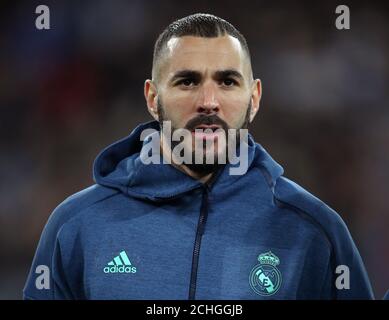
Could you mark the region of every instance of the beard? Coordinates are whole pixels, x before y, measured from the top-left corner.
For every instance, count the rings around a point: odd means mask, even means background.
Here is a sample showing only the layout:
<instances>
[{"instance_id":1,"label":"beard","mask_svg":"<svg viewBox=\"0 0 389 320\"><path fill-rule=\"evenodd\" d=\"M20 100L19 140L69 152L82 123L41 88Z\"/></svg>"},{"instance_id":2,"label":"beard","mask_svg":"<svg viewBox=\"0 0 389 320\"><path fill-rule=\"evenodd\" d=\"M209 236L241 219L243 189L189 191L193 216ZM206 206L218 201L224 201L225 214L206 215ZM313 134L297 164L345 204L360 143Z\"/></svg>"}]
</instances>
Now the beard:
<instances>
[{"instance_id":1,"label":"beard","mask_svg":"<svg viewBox=\"0 0 389 320\"><path fill-rule=\"evenodd\" d=\"M236 129L236 146L238 149L240 142L240 134L239 129L248 129L250 122L249 120L251 111L251 102L250 100L242 125L238 128L230 128L227 123L216 115L209 115L201 114L188 121L184 128L192 132L198 125L218 125L226 137L228 137L228 129ZM192 159L191 163L184 163L190 170L201 176L216 172L225 165L219 161L219 154L216 152L213 163L206 163L206 156L204 153L202 164L195 163L195 152L193 149L192 154ZM172 121L167 117L162 104L158 98L157 105L158 119L161 131L163 130L163 121L170 121L171 125L171 136L173 132L182 128L175 127ZM172 136L165 138L170 138L171 144L172 151L181 141L173 141ZM228 155L228 143L222 152ZM228 161L228 157L222 157ZM205 140L204 142L203 148L205 148Z\"/></svg>"}]
</instances>

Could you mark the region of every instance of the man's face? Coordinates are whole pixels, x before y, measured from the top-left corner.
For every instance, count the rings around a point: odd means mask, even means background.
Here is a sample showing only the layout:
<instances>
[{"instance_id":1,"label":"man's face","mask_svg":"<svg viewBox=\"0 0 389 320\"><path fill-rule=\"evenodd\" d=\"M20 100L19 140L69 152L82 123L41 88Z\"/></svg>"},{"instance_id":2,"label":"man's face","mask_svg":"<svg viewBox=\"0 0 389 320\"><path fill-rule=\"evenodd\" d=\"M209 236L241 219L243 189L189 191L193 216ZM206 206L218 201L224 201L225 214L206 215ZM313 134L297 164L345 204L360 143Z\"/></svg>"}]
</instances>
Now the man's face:
<instances>
[{"instance_id":1,"label":"man's face","mask_svg":"<svg viewBox=\"0 0 389 320\"><path fill-rule=\"evenodd\" d=\"M260 91L260 81L252 79L250 64L246 55L238 40L231 36L227 35L214 38L208 38L188 36L170 39L166 49L159 63L158 76L155 85L148 79L145 85L145 93L150 113L161 122L165 120L171 120L172 129L185 128L192 131L196 128L220 128L226 130L230 128L239 129L248 125L252 120L259 107ZM209 139L215 141L215 153L218 149L217 145L218 135L213 133L197 135L193 132L192 138L204 140Z\"/></svg>"}]
</instances>

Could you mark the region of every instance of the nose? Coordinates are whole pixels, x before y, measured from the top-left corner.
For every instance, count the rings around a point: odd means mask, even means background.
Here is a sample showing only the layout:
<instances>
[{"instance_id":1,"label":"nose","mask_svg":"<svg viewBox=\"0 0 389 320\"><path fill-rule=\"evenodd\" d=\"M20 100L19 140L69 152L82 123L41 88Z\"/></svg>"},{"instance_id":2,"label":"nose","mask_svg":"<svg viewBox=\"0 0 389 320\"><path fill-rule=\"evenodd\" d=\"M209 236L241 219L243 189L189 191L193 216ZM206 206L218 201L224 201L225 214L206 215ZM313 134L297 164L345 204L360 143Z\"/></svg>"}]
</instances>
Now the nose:
<instances>
[{"instance_id":1,"label":"nose","mask_svg":"<svg viewBox=\"0 0 389 320\"><path fill-rule=\"evenodd\" d=\"M209 84L204 84L202 90L200 98L198 103L197 110L198 113L207 114L216 114L219 112L220 106L219 102L217 98L217 93L216 91L217 89L213 83L207 83Z\"/></svg>"}]
</instances>

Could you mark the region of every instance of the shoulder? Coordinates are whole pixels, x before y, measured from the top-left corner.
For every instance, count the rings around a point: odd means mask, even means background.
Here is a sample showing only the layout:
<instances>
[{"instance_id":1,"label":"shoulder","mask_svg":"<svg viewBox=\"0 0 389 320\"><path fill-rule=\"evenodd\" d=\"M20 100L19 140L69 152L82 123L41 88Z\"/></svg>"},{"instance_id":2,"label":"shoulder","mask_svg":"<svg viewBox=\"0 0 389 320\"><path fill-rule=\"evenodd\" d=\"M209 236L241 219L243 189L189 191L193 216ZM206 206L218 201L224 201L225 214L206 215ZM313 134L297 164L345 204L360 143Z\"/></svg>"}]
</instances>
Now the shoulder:
<instances>
[{"instance_id":1,"label":"shoulder","mask_svg":"<svg viewBox=\"0 0 389 320\"><path fill-rule=\"evenodd\" d=\"M24 290L24 298L39 299L52 299L56 297L55 290L38 290L35 284L37 277L37 267L42 265L49 267L51 278L52 279L61 277L56 272L61 266L63 262L61 259L63 251L72 249L71 242L76 239L74 232L66 233L65 238L69 241L65 241L59 246L59 240L60 234L64 235L63 231L70 221L77 221L74 218L82 216L86 209L95 204L116 195L119 191L112 189L103 187L95 184L70 196L57 206L51 214L45 226L41 236ZM62 261L60 264L58 261Z\"/></svg>"},{"instance_id":2,"label":"shoulder","mask_svg":"<svg viewBox=\"0 0 389 320\"><path fill-rule=\"evenodd\" d=\"M330 242L332 251L332 268L339 266L345 266L351 271L349 280L353 289L351 290L336 290L336 299L371 299L374 297L366 270L358 250L346 225L337 212L336 212L322 201L294 182L281 176L277 181L274 190L274 194L275 200L292 210L309 219L320 228Z\"/></svg>"},{"instance_id":3,"label":"shoulder","mask_svg":"<svg viewBox=\"0 0 389 320\"><path fill-rule=\"evenodd\" d=\"M44 232L52 235L56 235L61 228L69 221L77 217L81 216L84 211L89 207L97 203L105 200L116 195L120 191L109 188L106 188L96 184L91 186L71 195L58 205L51 214L48 220Z\"/></svg>"},{"instance_id":4,"label":"shoulder","mask_svg":"<svg viewBox=\"0 0 389 320\"><path fill-rule=\"evenodd\" d=\"M274 188L274 193L275 201L281 206L286 207L298 213L303 217L309 220L323 231L328 239L334 239L334 237L345 237L351 239L351 236L344 221L338 213L321 200L306 190L301 186L287 178L281 176L276 181Z\"/></svg>"}]
</instances>

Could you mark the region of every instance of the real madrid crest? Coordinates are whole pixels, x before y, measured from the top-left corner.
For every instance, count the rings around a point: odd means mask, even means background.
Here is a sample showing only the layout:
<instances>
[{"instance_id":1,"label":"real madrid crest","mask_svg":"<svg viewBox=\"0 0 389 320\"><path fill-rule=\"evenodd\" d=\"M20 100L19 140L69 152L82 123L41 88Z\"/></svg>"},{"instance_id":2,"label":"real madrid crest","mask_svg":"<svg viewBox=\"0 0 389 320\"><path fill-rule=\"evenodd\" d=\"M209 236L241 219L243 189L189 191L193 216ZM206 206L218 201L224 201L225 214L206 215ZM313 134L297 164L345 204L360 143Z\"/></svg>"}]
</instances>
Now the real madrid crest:
<instances>
[{"instance_id":1,"label":"real madrid crest","mask_svg":"<svg viewBox=\"0 0 389 320\"><path fill-rule=\"evenodd\" d=\"M249 280L250 285L254 292L260 295L265 296L269 296L275 294L279 290L282 280L281 273L276 266L280 264L280 259L270 251L269 252L263 253L258 256L259 263L251 270Z\"/></svg>"}]
</instances>

